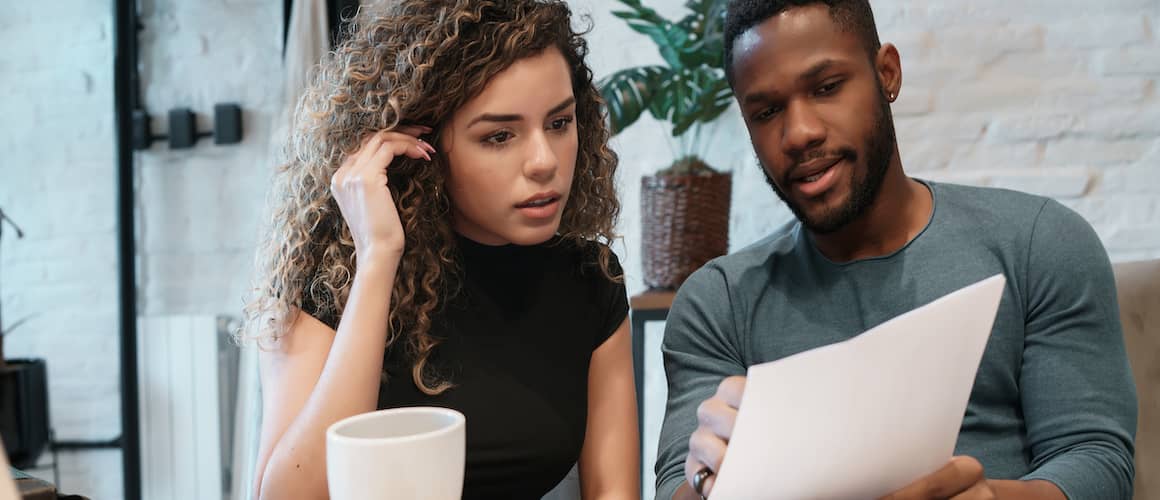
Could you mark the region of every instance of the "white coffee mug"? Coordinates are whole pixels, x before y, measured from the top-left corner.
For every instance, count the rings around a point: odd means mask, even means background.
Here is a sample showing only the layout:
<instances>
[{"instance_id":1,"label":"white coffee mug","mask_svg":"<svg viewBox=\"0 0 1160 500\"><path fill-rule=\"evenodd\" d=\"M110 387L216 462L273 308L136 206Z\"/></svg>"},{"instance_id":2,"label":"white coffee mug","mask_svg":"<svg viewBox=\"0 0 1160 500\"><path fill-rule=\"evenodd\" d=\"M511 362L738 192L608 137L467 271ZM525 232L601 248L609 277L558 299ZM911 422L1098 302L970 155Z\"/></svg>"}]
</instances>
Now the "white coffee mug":
<instances>
[{"instance_id":1,"label":"white coffee mug","mask_svg":"<svg viewBox=\"0 0 1160 500\"><path fill-rule=\"evenodd\" d=\"M462 494L465 460L465 416L459 412L451 409L431 407L412 407L376 411L348 417L330 426L326 434L327 479L330 498L336 500L419 499L428 500L459 500Z\"/></svg>"}]
</instances>

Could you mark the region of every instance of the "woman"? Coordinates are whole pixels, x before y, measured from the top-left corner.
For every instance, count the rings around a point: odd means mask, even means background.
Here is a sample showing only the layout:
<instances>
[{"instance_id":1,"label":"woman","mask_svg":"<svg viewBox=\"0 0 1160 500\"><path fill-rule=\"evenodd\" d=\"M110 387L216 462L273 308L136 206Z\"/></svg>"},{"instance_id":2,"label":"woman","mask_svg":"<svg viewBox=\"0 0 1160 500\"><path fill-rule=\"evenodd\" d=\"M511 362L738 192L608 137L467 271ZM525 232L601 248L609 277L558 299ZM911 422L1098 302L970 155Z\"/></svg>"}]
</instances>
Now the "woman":
<instances>
[{"instance_id":1,"label":"woman","mask_svg":"<svg viewBox=\"0 0 1160 500\"><path fill-rule=\"evenodd\" d=\"M261 499L326 498L324 429L344 417L384 408L433 404L459 409L468 419L464 498L540 498L578 462L584 498L637 498L639 490L638 442L625 291L616 259L607 246L619 208L612 178L616 167L580 36L571 29L569 8L560 0L402 0L360 11L348 41L325 59L315 82L298 107L297 129L289 144L290 160L280 172L280 195L269 240L260 253L260 286L246 310L250 333L262 342L263 425L255 488Z\"/></svg>"}]
</instances>

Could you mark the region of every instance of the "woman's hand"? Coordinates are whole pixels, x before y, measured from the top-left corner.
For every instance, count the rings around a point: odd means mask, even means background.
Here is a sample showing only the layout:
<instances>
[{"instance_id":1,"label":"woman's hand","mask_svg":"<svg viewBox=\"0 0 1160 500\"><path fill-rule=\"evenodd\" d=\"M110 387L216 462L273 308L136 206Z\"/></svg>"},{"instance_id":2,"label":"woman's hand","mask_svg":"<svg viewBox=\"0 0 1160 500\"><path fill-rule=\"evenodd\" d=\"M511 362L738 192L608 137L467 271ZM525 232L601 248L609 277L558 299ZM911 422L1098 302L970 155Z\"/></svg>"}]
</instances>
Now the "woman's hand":
<instances>
[{"instance_id":1,"label":"woman's hand","mask_svg":"<svg viewBox=\"0 0 1160 500\"><path fill-rule=\"evenodd\" d=\"M433 147L417 136L432 132L429 127L413 125L376 133L365 139L359 150L347 158L333 176L331 182L331 191L351 232L359 262L385 258L399 259L403 252L405 239L399 215L388 187L387 170L394 159L401 155L416 159L431 159L430 154L436 152Z\"/></svg>"}]
</instances>

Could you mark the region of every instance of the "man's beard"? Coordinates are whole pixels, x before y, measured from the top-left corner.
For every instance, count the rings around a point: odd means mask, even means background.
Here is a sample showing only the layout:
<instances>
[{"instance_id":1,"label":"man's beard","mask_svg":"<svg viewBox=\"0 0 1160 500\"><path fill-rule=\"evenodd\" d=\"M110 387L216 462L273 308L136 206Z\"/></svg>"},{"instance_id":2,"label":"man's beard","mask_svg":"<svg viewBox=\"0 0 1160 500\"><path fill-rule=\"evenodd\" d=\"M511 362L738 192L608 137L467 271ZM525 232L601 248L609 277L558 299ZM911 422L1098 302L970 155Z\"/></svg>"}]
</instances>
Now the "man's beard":
<instances>
[{"instance_id":1,"label":"man's beard","mask_svg":"<svg viewBox=\"0 0 1160 500\"><path fill-rule=\"evenodd\" d=\"M850 165L851 192L849 197L841 206L826 210L817 217L809 218L800 205L790 200L771 178L767 169L761 168L767 182L782 201L788 206L795 216L807 229L816 234L827 234L839 230L859 217L874 203L886 175L896 142L895 133L888 101L882 97L871 134L867 139L865 146L866 156L866 175L860 179L856 168L858 157L855 151L847 149L839 152ZM759 167L762 161L758 157Z\"/></svg>"}]
</instances>

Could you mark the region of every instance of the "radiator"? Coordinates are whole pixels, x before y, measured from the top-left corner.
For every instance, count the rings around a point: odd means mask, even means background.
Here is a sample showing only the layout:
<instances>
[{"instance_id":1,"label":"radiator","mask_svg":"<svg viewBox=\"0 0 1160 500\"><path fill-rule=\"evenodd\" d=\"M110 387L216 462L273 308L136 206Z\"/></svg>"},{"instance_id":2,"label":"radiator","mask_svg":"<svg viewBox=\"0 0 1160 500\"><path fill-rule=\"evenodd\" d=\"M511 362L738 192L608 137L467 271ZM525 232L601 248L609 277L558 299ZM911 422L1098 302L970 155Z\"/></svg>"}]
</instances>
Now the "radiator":
<instances>
[{"instance_id":1,"label":"radiator","mask_svg":"<svg viewBox=\"0 0 1160 500\"><path fill-rule=\"evenodd\" d=\"M238 350L229 339L230 318L206 316L161 316L140 318L138 333L138 385L141 453L141 489L144 500L198 500L227 498L230 487L234 411L237 382Z\"/></svg>"}]
</instances>

